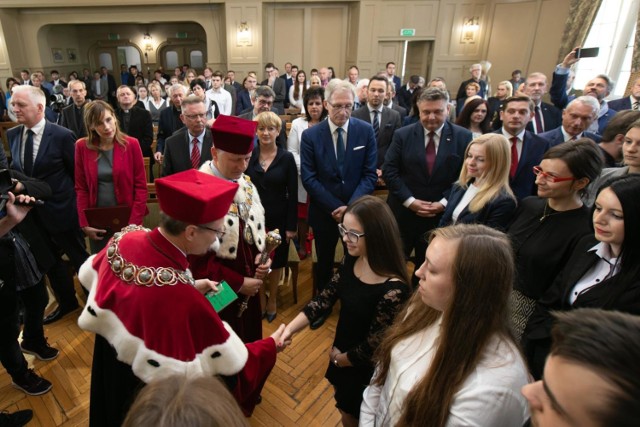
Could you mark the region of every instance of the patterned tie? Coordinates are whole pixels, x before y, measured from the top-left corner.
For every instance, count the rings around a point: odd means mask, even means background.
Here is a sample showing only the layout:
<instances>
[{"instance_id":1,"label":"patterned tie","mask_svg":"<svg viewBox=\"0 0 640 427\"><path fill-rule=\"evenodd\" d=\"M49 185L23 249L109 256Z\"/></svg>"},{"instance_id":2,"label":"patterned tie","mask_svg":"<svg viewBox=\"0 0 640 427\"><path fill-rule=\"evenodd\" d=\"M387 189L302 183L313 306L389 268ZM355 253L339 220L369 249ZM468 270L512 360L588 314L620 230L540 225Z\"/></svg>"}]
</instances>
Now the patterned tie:
<instances>
[{"instance_id":1,"label":"patterned tie","mask_svg":"<svg viewBox=\"0 0 640 427\"><path fill-rule=\"evenodd\" d=\"M336 146L337 156L336 155L338 169L342 172L344 164L345 149L344 142L342 134L344 130L341 128L337 128L337 142Z\"/></svg>"},{"instance_id":2,"label":"patterned tie","mask_svg":"<svg viewBox=\"0 0 640 427\"><path fill-rule=\"evenodd\" d=\"M198 169L200 165L201 155L200 156L200 151L198 147L198 140L197 138L193 138L192 143L193 143L193 147L191 153L191 162L192 166L194 169Z\"/></svg>"},{"instance_id":3,"label":"patterned tie","mask_svg":"<svg viewBox=\"0 0 640 427\"><path fill-rule=\"evenodd\" d=\"M511 145L511 158L510 175L510 179L514 177L516 173L518 165L518 157L517 146L518 138L516 137L512 137L511 139L510 137Z\"/></svg>"},{"instance_id":4,"label":"patterned tie","mask_svg":"<svg viewBox=\"0 0 640 427\"><path fill-rule=\"evenodd\" d=\"M429 138L426 147L426 158L427 168L430 175L433 172L436 159L436 152L435 141L434 137L435 133L431 131L428 134Z\"/></svg>"},{"instance_id":5,"label":"patterned tie","mask_svg":"<svg viewBox=\"0 0 640 427\"><path fill-rule=\"evenodd\" d=\"M636 111L638 111L640 108L640 101L637 101L633 103L632 109Z\"/></svg>"},{"instance_id":6,"label":"patterned tie","mask_svg":"<svg viewBox=\"0 0 640 427\"><path fill-rule=\"evenodd\" d=\"M535 112L536 134L542 133L544 132L541 115L540 109L539 105L535 107Z\"/></svg>"},{"instance_id":7,"label":"patterned tie","mask_svg":"<svg viewBox=\"0 0 640 427\"><path fill-rule=\"evenodd\" d=\"M379 121L379 111L377 110L375 110L373 111L374 115L373 123L372 123L375 136L376 140L377 141L379 137L380 130Z\"/></svg>"}]
</instances>

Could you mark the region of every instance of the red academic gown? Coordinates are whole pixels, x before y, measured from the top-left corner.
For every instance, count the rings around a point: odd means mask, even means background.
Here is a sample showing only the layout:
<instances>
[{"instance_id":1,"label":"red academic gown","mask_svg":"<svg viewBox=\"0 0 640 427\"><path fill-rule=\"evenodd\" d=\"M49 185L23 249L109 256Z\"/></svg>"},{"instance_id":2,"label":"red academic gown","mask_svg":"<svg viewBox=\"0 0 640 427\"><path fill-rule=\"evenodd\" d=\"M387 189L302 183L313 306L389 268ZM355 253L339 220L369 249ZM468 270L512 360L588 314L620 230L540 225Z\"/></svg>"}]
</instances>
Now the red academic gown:
<instances>
[{"instance_id":1,"label":"red academic gown","mask_svg":"<svg viewBox=\"0 0 640 427\"><path fill-rule=\"evenodd\" d=\"M79 319L79 326L97 334L92 377L90 419L90 426L120 426L140 384L178 374L192 377L216 375L223 376L228 384L232 384L232 392L246 415L250 416L262 388L276 360L275 341L270 338L245 345L227 324L221 321L206 298L191 285L179 282L173 285L156 286L157 279L149 286L141 286L132 281L128 283L115 274L108 260L110 246L88 259L79 272L80 282L90 289L87 303ZM132 230L119 239L118 250L125 262L140 267L171 267L178 271L186 271L189 264L185 255L156 230Z\"/></svg>"}]
</instances>

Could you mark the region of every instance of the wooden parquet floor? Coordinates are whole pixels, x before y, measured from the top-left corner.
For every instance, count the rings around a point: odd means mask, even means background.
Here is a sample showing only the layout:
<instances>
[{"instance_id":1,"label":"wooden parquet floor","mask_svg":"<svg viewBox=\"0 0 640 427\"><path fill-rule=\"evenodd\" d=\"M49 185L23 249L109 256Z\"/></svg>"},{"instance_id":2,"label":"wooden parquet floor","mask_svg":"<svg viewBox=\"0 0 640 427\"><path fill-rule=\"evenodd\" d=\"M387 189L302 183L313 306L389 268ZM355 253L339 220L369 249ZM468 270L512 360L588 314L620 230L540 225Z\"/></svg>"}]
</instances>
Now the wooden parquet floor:
<instances>
[{"instance_id":1,"label":"wooden parquet floor","mask_svg":"<svg viewBox=\"0 0 640 427\"><path fill-rule=\"evenodd\" d=\"M338 309L336 308L324 326L315 331L306 329L294 337L293 344L277 356L278 360L262 392L263 402L258 405L250 421L252 426L340 426L340 415L334 405L332 385L323 377L328 361L328 354L335 331ZM81 330L76 323L80 310L51 325L45 326L45 333L51 345L61 351L56 360L48 362L39 361L26 354L27 359L36 372L53 383L53 390L42 396L28 396L12 387L10 376L0 367L0 410L15 411L19 409L33 409L35 418L27 425L31 427L76 426L88 426L90 380L94 335ZM290 286L280 286L278 316L272 325L263 320L263 335L268 336L281 324L291 321L311 297L312 290L311 269L311 260L308 258L300 264L298 284L298 304L293 304L293 294Z\"/></svg>"}]
</instances>

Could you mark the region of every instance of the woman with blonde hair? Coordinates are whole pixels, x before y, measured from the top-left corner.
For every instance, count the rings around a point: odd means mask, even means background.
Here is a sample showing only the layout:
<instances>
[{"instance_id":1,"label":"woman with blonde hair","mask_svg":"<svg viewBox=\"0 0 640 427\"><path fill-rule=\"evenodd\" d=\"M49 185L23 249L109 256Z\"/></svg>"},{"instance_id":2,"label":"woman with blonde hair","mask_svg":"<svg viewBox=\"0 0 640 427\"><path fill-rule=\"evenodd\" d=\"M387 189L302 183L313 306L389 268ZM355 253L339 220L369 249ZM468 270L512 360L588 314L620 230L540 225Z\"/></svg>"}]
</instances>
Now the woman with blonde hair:
<instances>
[{"instance_id":1,"label":"woman with blonde hair","mask_svg":"<svg viewBox=\"0 0 640 427\"><path fill-rule=\"evenodd\" d=\"M499 118L499 113L502 109L503 102L507 99L513 96L513 86L510 81L506 80L507 81L502 81L497 85L497 89L494 96L488 98L487 100L489 108L488 116L490 117L490 120L493 124L493 128L498 130L501 126L501 122Z\"/></svg>"},{"instance_id":2,"label":"woman with blonde hair","mask_svg":"<svg viewBox=\"0 0 640 427\"><path fill-rule=\"evenodd\" d=\"M505 229L516 210L516 199L509 185L509 175L511 160L510 148L507 139L501 134L486 134L475 139L467 146L464 163L458 180L454 185L448 198L448 202L439 226L444 226L459 223L478 223L499 229Z\"/></svg>"},{"instance_id":3,"label":"woman with blonde hair","mask_svg":"<svg viewBox=\"0 0 640 427\"><path fill-rule=\"evenodd\" d=\"M155 80L148 84L148 90L150 95L149 100L146 106L151 115L153 124L157 124L159 120L160 112L169 106L168 100L162 98L162 87L158 81Z\"/></svg>"},{"instance_id":4,"label":"woman with blonde hair","mask_svg":"<svg viewBox=\"0 0 640 427\"><path fill-rule=\"evenodd\" d=\"M185 73L185 77L183 83L185 86L190 87L192 81L193 81L198 77L198 73L195 69L189 68Z\"/></svg>"},{"instance_id":5,"label":"woman with blonde hair","mask_svg":"<svg viewBox=\"0 0 640 427\"><path fill-rule=\"evenodd\" d=\"M79 139L75 146L75 186L78 216L81 229L89 239L92 253L97 253L106 245L111 234L120 230L109 230L92 227L88 222L85 210L89 208L126 205L131 209L127 224L142 225L143 218L148 212L146 205L147 195L146 177L141 149L137 139L126 135L120 131L116 115L113 109L108 103L99 100L88 103L84 109L84 122L88 133L87 137Z\"/></svg>"},{"instance_id":6,"label":"woman with blonde hair","mask_svg":"<svg viewBox=\"0 0 640 427\"><path fill-rule=\"evenodd\" d=\"M320 77L316 75L312 75L310 79L309 80L310 84L309 88L316 87L321 87L322 85Z\"/></svg>"},{"instance_id":7,"label":"woman with blonde hair","mask_svg":"<svg viewBox=\"0 0 640 427\"><path fill-rule=\"evenodd\" d=\"M501 232L479 224L461 224L433 230L426 253L426 260L415 273L420 278L418 290L386 333L377 353L378 364L370 385L365 391L360 417L360 426L409 426L426 425L435 427L454 426L522 426L528 417L527 402L519 391L528 381L528 374L523 358L508 328L508 299L515 273L513 255L508 237Z\"/></svg>"},{"instance_id":8,"label":"woman with blonde hair","mask_svg":"<svg viewBox=\"0 0 640 427\"><path fill-rule=\"evenodd\" d=\"M265 210L265 227L267 231L278 229L282 238L282 243L276 250L266 282L266 290L260 286L260 293L262 312L270 324L276 317L278 284L288 260L289 240L295 237L297 233L297 211L298 175L295 161L293 155L285 149L276 145L276 139L281 131L282 121L275 112L267 111L257 115L255 119L258 123L257 128L258 143L252 153L246 172L257 189L262 204Z\"/></svg>"}]
</instances>

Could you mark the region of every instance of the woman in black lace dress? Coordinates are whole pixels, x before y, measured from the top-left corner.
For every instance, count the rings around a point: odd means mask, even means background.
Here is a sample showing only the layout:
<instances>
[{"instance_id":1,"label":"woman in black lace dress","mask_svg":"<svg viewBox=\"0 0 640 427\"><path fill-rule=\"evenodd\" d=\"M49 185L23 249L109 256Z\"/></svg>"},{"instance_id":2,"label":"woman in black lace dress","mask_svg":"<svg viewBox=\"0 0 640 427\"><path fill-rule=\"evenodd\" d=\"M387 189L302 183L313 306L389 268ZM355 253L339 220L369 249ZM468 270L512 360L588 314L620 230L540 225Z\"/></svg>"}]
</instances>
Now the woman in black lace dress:
<instances>
[{"instance_id":1,"label":"woman in black lace dress","mask_svg":"<svg viewBox=\"0 0 640 427\"><path fill-rule=\"evenodd\" d=\"M322 315L330 311L335 303L340 299L340 313L333 345L329 353L329 364L325 377L334 385L336 406L341 412L343 426L357 426L363 392L369 383L374 370L371 359L387 326L392 324L396 314L410 295L409 281L397 225L393 216L386 203L377 197L364 196L350 205L345 212L342 223L338 225L340 233L346 246L347 253L339 270L325 289L308 303L300 314L287 326L283 335L283 341L288 341L297 332Z\"/></svg>"}]
</instances>

